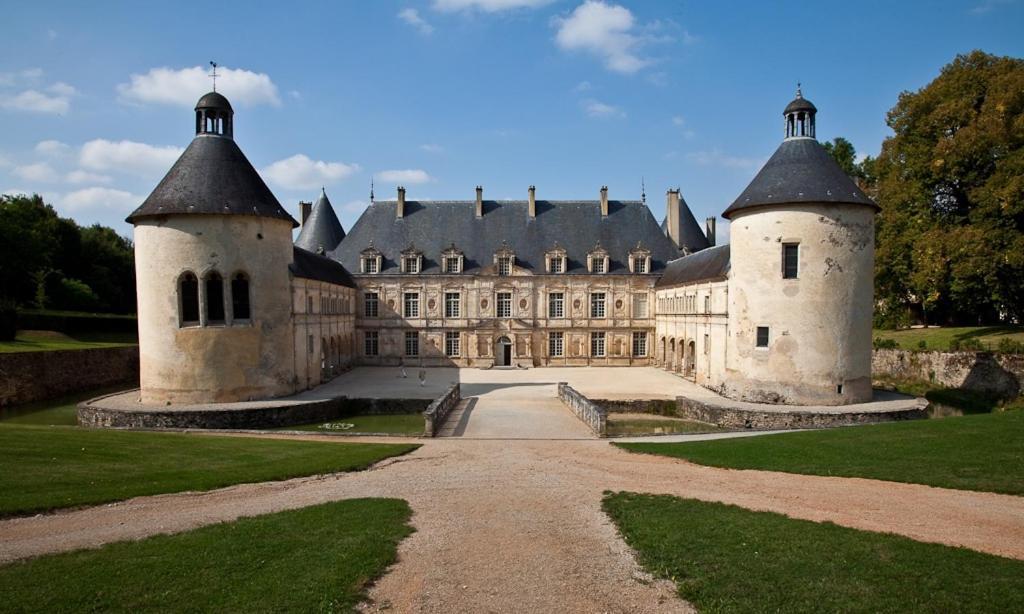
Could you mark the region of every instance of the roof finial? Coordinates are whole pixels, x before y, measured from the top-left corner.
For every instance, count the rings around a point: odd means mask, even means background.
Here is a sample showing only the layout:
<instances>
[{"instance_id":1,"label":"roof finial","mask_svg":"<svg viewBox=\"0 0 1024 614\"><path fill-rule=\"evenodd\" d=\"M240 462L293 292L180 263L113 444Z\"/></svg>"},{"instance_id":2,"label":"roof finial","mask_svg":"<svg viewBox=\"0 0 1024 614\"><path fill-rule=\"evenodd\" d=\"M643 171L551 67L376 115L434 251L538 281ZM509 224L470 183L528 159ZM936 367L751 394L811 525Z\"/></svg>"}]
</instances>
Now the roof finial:
<instances>
[{"instance_id":1,"label":"roof finial","mask_svg":"<svg viewBox=\"0 0 1024 614\"><path fill-rule=\"evenodd\" d=\"M642 186L641 195L641 199L643 204L646 204L645 182L643 175L641 179Z\"/></svg>"},{"instance_id":2,"label":"roof finial","mask_svg":"<svg viewBox=\"0 0 1024 614\"><path fill-rule=\"evenodd\" d=\"M374 184L372 176L371 178L371 182L370 193L369 198L370 196L370 202L373 203L374 201Z\"/></svg>"},{"instance_id":3,"label":"roof finial","mask_svg":"<svg viewBox=\"0 0 1024 614\"><path fill-rule=\"evenodd\" d=\"M213 81L213 91L216 92L216 79L218 75L216 70L219 65L214 61L210 61L209 63L212 67L212 71L209 75Z\"/></svg>"},{"instance_id":4,"label":"roof finial","mask_svg":"<svg viewBox=\"0 0 1024 614\"><path fill-rule=\"evenodd\" d=\"M796 94L796 98L802 98L801 83L799 80L797 84Z\"/></svg>"}]
</instances>

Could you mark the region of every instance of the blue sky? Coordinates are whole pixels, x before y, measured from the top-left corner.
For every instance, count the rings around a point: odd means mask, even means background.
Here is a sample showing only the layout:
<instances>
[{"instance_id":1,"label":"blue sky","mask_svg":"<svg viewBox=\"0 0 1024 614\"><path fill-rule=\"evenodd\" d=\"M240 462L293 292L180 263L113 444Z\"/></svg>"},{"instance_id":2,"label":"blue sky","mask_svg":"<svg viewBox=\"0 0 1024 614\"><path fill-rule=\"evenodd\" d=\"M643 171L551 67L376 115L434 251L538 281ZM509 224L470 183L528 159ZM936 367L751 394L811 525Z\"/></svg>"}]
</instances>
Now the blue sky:
<instances>
[{"instance_id":1,"label":"blue sky","mask_svg":"<svg viewBox=\"0 0 1024 614\"><path fill-rule=\"evenodd\" d=\"M295 3L274 2L19 3L2 8L7 33L17 33L0 60L0 192L40 192L63 214L85 224L100 221L130 236L124 217L149 193L193 136L193 104L209 87L207 61L216 59L225 74L218 87L236 106L236 139L280 200L294 214L298 199L314 200L324 184L347 229L367 203L371 177L375 177L377 198L393 198L396 183L405 184L409 198L472 199L475 185L484 185L486 198L525 198L527 186L536 184L539 199L597 198L600 186L609 185L611 198L638 199L643 176L652 213L662 219L665 189L679 186L698 219L720 214L742 190L782 139L781 111L801 80L805 96L819 106L818 139L846 136L862 154L876 154L888 131L883 120L901 92L925 86L953 56L977 48L1000 55L1024 56L1024 2L1012 0L889 2L689 2L549 0L382 1Z\"/></svg>"}]
</instances>

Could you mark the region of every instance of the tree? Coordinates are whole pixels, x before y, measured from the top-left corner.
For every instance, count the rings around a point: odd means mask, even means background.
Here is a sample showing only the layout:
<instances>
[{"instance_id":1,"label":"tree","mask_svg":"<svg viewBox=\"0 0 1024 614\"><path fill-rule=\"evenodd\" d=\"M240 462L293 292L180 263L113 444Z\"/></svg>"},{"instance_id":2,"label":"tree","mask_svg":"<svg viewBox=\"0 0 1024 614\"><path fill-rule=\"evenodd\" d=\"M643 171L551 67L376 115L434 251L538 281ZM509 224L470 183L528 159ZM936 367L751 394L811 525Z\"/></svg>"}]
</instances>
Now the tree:
<instances>
[{"instance_id":1,"label":"tree","mask_svg":"<svg viewBox=\"0 0 1024 614\"><path fill-rule=\"evenodd\" d=\"M885 139L878 159L866 159L860 168L871 193L882 208L877 225L876 294L882 303L896 310L910 306L923 310L931 322L975 324L1024 319L1024 60L995 56L976 51L956 57L931 83L916 92L903 92L886 118L895 135Z\"/></svg>"},{"instance_id":2,"label":"tree","mask_svg":"<svg viewBox=\"0 0 1024 614\"><path fill-rule=\"evenodd\" d=\"M836 137L832 141L823 143L824 149L833 157L843 171L852 178L857 179L863 176L862 170L856 161L856 151L851 142L842 137Z\"/></svg>"}]
</instances>

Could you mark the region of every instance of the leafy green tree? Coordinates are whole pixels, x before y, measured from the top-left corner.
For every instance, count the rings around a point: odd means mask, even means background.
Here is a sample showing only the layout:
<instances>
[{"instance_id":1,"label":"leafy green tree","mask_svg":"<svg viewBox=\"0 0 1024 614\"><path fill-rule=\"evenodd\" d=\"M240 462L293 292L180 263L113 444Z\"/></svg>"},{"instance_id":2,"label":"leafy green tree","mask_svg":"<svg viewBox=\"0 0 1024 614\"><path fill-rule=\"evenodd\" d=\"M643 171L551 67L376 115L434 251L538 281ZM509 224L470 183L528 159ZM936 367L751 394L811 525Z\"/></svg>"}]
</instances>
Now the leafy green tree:
<instances>
[{"instance_id":1,"label":"leafy green tree","mask_svg":"<svg viewBox=\"0 0 1024 614\"><path fill-rule=\"evenodd\" d=\"M823 144L824 149L834 158L840 167L850 177L856 179L862 176L862 171L856 161L856 151L852 143L843 137L837 137Z\"/></svg>"},{"instance_id":2,"label":"leafy green tree","mask_svg":"<svg viewBox=\"0 0 1024 614\"><path fill-rule=\"evenodd\" d=\"M877 227L876 294L882 303L896 310L909 306L920 309L930 322L974 324L1024 318L1024 60L995 56L978 51L956 57L931 83L916 92L903 92L886 119L894 134L884 142L878 159L866 159L861 166L867 186L882 208Z\"/></svg>"}]
</instances>

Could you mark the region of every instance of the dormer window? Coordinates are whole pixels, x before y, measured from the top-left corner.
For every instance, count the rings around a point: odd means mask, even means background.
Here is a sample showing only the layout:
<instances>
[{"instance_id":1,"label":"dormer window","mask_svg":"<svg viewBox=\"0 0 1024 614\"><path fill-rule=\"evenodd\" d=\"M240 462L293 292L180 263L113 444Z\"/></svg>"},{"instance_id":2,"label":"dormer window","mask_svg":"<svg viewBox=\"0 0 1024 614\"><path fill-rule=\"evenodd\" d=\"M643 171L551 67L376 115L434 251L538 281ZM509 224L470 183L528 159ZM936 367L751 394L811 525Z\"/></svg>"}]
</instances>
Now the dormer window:
<instances>
[{"instance_id":1,"label":"dormer window","mask_svg":"<svg viewBox=\"0 0 1024 614\"><path fill-rule=\"evenodd\" d=\"M360 263L361 273L366 274L376 274L380 272L382 267L382 253L374 247L371 242L369 247L361 252L360 257Z\"/></svg>"},{"instance_id":2,"label":"dormer window","mask_svg":"<svg viewBox=\"0 0 1024 614\"><path fill-rule=\"evenodd\" d=\"M647 274L650 270L650 251L644 248L638 243L636 247L629 251L629 263L631 272L637 274Z\"/></svg>"},{"instance_id":3,"label":"dormer window","mask_svg":"<svg viewBox=\"0 0 1024 614\"><path fill-rule=\"evenodd\" d=\"M443 272L447 274L457 274L462 272L463 268L464 256L462 251L457 249L453 243L442 253L442 260Z\"/></svg>"},{"instance_id":4,"label":"dormer window","mask_svg":"<svg viewBox=\"0 0 1024 614\"><path fill-rule=\"evenodd\" d=\"M421 272L422 268L422 253L416 250L414 246L412 245L401 253L401 272L407 274L417 274Z\"/></svg>"},{"instance_id":5,"label":"dormer window","mask_svg":"<svg viewBox=\"0 0 1024 614\"><path fill-rule=\"evenodd\" d=\"M588 271L594 274L603 274L607 272L609 268L609 259L607 251L605 250L599 244L591 252L588 256Z\"/></svg>"},{"instance_id":6,"label":"dormer window","mask_svg":"<svg viewBox=\"0 0 1024 614\"><path fill-rule=\"evenodd\" d=\"M547 271L552 274L558 274L563 273L567 270L566 261L566 251L556 244L554 248L547 252L545 258Z\"/></svg>"},{"instance_id":7,"label":"dormer window","mask_svg":"<svg viewBox=\"0 0 1024 614\"><path fill-rule=\"evenodd\" d=\"M495 253L495 263L496 271L499 276L507 276L511 275L515 262L515 255L509 247L505 243L502 248Z\"/></svg>"}]
</instances>

